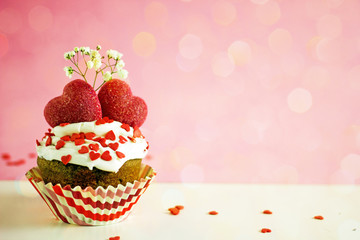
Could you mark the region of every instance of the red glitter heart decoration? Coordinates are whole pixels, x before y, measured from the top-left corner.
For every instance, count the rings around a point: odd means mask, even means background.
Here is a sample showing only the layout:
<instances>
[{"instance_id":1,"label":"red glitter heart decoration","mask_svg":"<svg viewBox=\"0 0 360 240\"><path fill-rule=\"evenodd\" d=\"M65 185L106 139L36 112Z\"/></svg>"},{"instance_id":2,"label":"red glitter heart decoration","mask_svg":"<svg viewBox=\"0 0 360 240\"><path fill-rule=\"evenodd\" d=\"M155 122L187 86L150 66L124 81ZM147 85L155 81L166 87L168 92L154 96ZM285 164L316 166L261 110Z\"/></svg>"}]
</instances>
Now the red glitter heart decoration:
<instances>
[{"instance_id":1,"label":"red glitter heart decoration","mask_svg":"<svg viewBox=\"0 0 360 240\"><path fill-rule=\"evenodd\" d=\"M144 100L136 96L133 96L130 88L128 84L122 80L116 79L112 79L104 84L99 91L98 95L102 110L102 115L111 119L134 126L140 127L144 122L146 118L148 110L147 111L147 106Z\"/></svg>"},{"instance_id":2,"label":"red glitter heart decoration","mask_svg":"<svg viewBox=\"0 0 360 240\"><path fill-rule=\"evenodd\" d=\"M83 80L78 79L72 81L65 86L62 95L54 98L47 103L44 110L44 115L46 120L51 127L54 127L62 123L66 123L87 122L97 120L102 117L101 106L96 94L92 86L87 83Z\"/></svg>"}]
</instances>

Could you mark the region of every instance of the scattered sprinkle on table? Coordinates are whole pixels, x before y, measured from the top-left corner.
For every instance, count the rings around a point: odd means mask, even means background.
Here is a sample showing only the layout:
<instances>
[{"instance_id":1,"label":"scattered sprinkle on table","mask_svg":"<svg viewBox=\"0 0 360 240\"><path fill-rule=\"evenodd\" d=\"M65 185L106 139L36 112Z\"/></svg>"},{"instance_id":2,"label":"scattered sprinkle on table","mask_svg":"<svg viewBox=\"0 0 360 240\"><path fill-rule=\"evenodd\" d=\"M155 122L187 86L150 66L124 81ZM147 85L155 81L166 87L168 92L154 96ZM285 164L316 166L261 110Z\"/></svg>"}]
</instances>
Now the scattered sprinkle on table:
<instances>
[{"instance_id":1,"label":"scattered sprinkle on table","mask_svg":"<svg viewBox=\"0 0 360 240\"><path fill-rule=\"evenodd\" d=\"M271 229L266 228L262 228L261 231L261 233L270 233L271 231Z\"/></svg>"},{"instance_id":2,"label":"scattered sprinkle on table","mask_svg":"<svg viewBox=\"0 0 360 240\"><path fill-rule=\"evenodd\" d=\"M178 215L180 211L178 208L174 207L172 208L170 208L168 209L172 215Z\"/></svg>"},{"instance_id":3,"label":"scattered sprinkle on table","mask_svg":"<svg viewBox=\"0 0 360 240\"><path fill-rule=\"evenodd\" d=\"M271 214L273 213L269 210L265 210L264 209L263 214Z\"/></svg>"},{"instance_id":4,"label":"scattered sprinkle on table","mask_svg":"<svg viewBox=\"0 0 360 240\"><path fill-rule=\"evenodd\" d=\"M115 237L110 237L109 240L120 240L120 236L113 236Z\"/></svg>"},{"instance_id":5,"label":"scattered sprinkle on table","mask_svg":"<svg viewBox=\"0 0 360 240\"><path fill-rule=\"evenodd\" d=\"M314 219L321 220L325 219L322 217L324 216L319 215L318 216L314 216Z\"/></svg>"},{"instance_id":6,"label":"scattered sprinkle on table","mask_svg":"<svg viewBox=\"0 0 360 240\"><path fill-rule=\"evenodd\" d=\"M217 215L219 213L216 211L211 211L207 213L210 215Z\"/></svg>"}]
</instances>

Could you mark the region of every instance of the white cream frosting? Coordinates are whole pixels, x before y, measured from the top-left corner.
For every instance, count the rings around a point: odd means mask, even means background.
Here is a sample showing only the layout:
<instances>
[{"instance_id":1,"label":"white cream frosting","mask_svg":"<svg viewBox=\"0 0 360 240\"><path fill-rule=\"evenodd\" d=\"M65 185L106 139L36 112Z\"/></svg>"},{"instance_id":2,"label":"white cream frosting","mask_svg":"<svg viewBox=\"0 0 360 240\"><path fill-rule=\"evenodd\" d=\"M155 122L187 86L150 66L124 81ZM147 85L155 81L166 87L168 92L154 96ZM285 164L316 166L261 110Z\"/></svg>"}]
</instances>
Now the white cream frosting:
<instances>
[{"instance_id":1,"label":"white cream frosting","mask_svg":"<svg viewBox=\"0 0 360 240\"><path fill-rule=\"evenodd\" d=\"M88 167L91 171L94 167L104 171L117 172L126 161L130 159L141 159L145 157L148 151L148 143L143 136L134 138L133 137L134 130L131 126L129 131L127 131L121 127L122 123L115 121L98 125L94 122L86 122L74 123L63 126L57 126L53 128L47 136L45 136L37 147L37 152L39 157L52 161L53 160L61 161L62 156L71 155L71 159L69 163ZM98 141L85 139L85 143L77 146L74 141L65 141L65 145L59 149L55 147L60 138L66 136L70 136L74 133L96 133L94 139L99 137L104 138L107 133L112 130L115 136L115 141L106 139L106 146L110 143L120 143L115 152L110 146L103 147ZM95 152L102 154L108 150L112 159L109 161L104 160L100 157L94 161L90 160L89 152L93 150L89 149L88 153L79 153L80 148L83 146L89 147L90 144L99 144L99 150ZM124 143L119 142L119 137L121 134L127 141ZM123 153L125 157L120 159L117 155L116 151ZM51 144L46 147L46 142L49 137L51 138ZM134 141L130 140L132 137ZM48 136L53 134L54 136Z\"/></svg>"}]
</instances>

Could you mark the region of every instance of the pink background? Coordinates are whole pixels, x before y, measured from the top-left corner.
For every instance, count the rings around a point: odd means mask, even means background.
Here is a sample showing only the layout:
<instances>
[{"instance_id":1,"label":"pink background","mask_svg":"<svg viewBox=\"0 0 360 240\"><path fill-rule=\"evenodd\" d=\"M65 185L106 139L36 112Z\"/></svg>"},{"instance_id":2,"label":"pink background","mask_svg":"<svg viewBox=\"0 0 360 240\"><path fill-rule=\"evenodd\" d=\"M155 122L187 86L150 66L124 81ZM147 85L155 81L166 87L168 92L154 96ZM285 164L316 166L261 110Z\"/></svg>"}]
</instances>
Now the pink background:
<instances>
[{"instance_id":1,"label":"pink background","mask_svg":"<svg viewBox=\"0 0 360 240\"><path fill-rule=\"evenodd\" d=\"M158 181L181 182L297 183L357 183L360 179L360 27L360 2L356 0L309 0L287 1L283 0L193 1L40 1L2 1L0 3L0 110L0 154L10 153L10 159L0 158L0 179L20 179L28 169L36 164L36 159L30 154L35 152L35 139L40 139L48 127L43 116L43 108L50 99L61 94L65 84L70 82L62 70L67 64L62 55L74 47L102 45L103 49L116 49L123 53L133 93L145 99L149 108L149 115L141 130L149 141L151 158L144 160L158 171ZM17 166L8 166L19 160L26 162Z\"/></svg>"}]
</instances>

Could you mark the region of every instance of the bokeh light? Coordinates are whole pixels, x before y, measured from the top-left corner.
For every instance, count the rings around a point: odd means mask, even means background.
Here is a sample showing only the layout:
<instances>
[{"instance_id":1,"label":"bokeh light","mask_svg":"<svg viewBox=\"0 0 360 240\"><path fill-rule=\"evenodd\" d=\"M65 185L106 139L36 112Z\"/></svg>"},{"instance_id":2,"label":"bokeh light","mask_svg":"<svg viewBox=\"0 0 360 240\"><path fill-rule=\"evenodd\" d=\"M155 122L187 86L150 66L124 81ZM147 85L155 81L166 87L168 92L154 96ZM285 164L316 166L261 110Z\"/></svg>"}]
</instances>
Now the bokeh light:
<instances>
[{"instance_id":1,"label":"bokeh light","mask_svg":"<svg viewBox=\"0 0 360 240\"><path fill-rule=\"evenodd\" d=\"M269 1L264 4L258 5L257 4L256 13L256 17L260 23L264 24L265 25L272 25L274 24L280 19L281 15L281 11L280 7L278 3L274 1Z\"/></svg>"},{"instance_id":2,"label":"bokeh light","mask_svg":"<svg viewBox=\"0 0 360 240\"><path fill-rule=\"evenodd\" d=\"M268 39L268 43L271 50L275 53L280 54L284 54L290 51L292 47L293 43L293 38L290 32L285 29L283 29L277 28L279 29L275 29L269 36Z\"/></svg>"},{"instance_id":3,"label":"bokeh light","mask_svg":"<svg viewBox=\"0 0 360 240\"><path fill-rule=\"evenodd\" d=\"M213 19L217 24L225 26L229 25L236 20L237 11L235 7L232 3L225 1L219 1L215 3L212 8L212 15Z\"/></svg>"},{"instance_id":4,"label":"bokeh light","mask_svg":"<svg viewBox=\"0 0 360 240\"><path fill-rule=\"evenodd\" d=\"M360 178L360 155L353 153L351 153L347 155L341 160L341 169L346 172L351 174L354 178Z\"/></svg>"},{"instance_id":5,"label":"bokeh light","mask_svg":"<svg viewBox=\"0 0 360 240\"><path fill-rule=\"evenodd\" d=\"M181 171L180 176L182 183L200 183L204 181L204 172L203 168L199 165L195 164L187 164Z\"/></svg>"},{"instance_id":6,"label":"bokeh light","mask_svg":"<svg viewBox=\"0 0 360 240\"><path fill-rule=\"evenodd\" d=\"M340 35L342 31L342 25L341 21L339 17L335 15L327 14L329 15L325 15L320 18L317 23L317 29L318 33L321 37L325 37L334 38Z\"/></svg>"},{"instance_id":7,"label":"bokeh light","mask_svg":"<svg viewBox=\"0 0 360 240\"><path fill-rule=\"evenodd\" d=\"M298 113L304 113L308 111L311 108L312 104L312 97L311 93L307 90L302 88L295 88L297 89L293 89L289 94L287 98L287 104L291 111Z\"/></svg>"},{"instance_id":8,"label":"bokeh light","mask_svg":"<svg viewBox=\"0 0 360 240\"><path fill-rule=\"evenodd\" d=\"M32 28L37 31L40 32L44 31L48 29L52 26L53 20L53 16L51 12L48 8L44 6L39 5L34 7L30 10L28 17L29 23Z\"/></svg>"},{"instance_id":9,"label":"bokeh light","mask_svg":"<svg viewBox=\"0 0 360 240\"><path fill-rule=\"evenodd\" d=\"M135 53L140 56L144 57L148 57L152 55L155 52L156 48L156 40L153 34L152 34L148 32L140 32L134 37L133 42L133 48Z\"/></svg>"},{"instance_id":10,"label":"bokeh light","mask_svg":"<svg viewBox=\"0 0 360 240\"><path fill-rule=\"evenodd\" d=\"M305 70L302 81L304 86L310 89L321 89L323 88L330 82L331 78L329 71L325 68L320 66L310 66L309 68Z\"/></svg>"},{"instance_id":11,"label":"bokeh light","mask_svg":"<svg viewBox=\"0 0 360 240\"><path fill-rule=\"evenodd\" d=\"M160 27L164 26L167 22L168 16L168 11L166 6L160 2L152 2L148 4L145 9L145 18L148 24L155 27Z\"/></svg>"},{"instance_id":12,"label":"bokeh light","mask_svg":"<svg viewBox=\"0 0 360 240\"><path fill-rule=\"evenodd\" d=\"M191 72L195 70L196 70L199 65L199 59L197 58L194 59L184 58L182 55L178 54L176 56L176 61L178 68L184 72Z\"/></svg>"},{"instance_id":13,"label":"bokeh light","mask_svg":"<svg viewBox=\"0 0 360 240\"><path fill-rule=\"evenodd\" d=\"M252 3L259 4L264 4L268 2L270 0L251 0Z\"/></svg>"},{"instance_id":14,"label":"bokeh light","mask_svg":"<svg viewBox=\"0 0 360 240\"><path fill-rule=\"evenodd\" d=\"M187 34L183 36L179 42L179 51L182 57L190 59L194 59L200 56L203 50L203 45L201 40L198 36L191 34Z\"/></svg>"},{"instance_id":15,"label":"bokeh light","mask_svg":"<svg viewBox=\"0 0 360 240\"><path fill-rule=\"evenodd\" d=\"M212 63L212 70L215 75L221 77L226 77L228 76L234 71L235 67L234 61L229 56L226 52L218 52L213 56Z\"/></svg>"},{"instance_id":16,"label":"bokeh light","mask_svg":"<svg viewBox=\"0 0 360 240\"><path fill-rule=\"evenodd\" d=\"M251 59L252 55L252 51L250 46L247 42L243 41L235 41L230 45L228 49L228 53L232 58L235 64L239 66L241 66L247 64Z\"/></svg>"}]
</instances>

